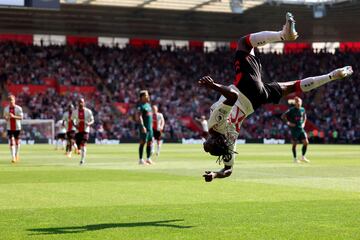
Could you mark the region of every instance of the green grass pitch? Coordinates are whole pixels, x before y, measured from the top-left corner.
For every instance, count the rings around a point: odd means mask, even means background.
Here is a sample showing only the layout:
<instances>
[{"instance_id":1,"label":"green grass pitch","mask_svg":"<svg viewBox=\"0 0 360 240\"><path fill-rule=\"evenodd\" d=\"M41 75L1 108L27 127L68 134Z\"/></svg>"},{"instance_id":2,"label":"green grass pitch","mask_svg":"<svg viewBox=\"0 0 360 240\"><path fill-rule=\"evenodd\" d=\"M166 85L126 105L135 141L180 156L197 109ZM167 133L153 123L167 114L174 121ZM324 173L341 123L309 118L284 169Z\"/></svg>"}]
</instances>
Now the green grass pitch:
<instances>
[{"instance_id":1,"label":"green grass pitch","mask_svg":"<svg viewBox=\"0 0 360 240\"><path fill-rule=\"evenodd\" d=\"M68 159L59 151L54 151L52 146L46 145L21 146L21 163L11 165L9 151L6 145L0 145L0 240L20 240L24 239L49 240L89 240L93 239L106 240L124 240L229 239L307 239L360 239L360 145L309 145L308 158L313 161L309 164L292 164L291 145L237 145L238 153L233 175L227 179L216 180L210 183L205 183L201 176L204 170L215 170L221 167L215 163L216 158L205 155L200 145L186 145L164 144L160 158L155 158L156 166L137 166L137 145L132 144L102 146L89 144L87 162L86 166L79 166L79 156Z\"/></svg>"}]
</instances>

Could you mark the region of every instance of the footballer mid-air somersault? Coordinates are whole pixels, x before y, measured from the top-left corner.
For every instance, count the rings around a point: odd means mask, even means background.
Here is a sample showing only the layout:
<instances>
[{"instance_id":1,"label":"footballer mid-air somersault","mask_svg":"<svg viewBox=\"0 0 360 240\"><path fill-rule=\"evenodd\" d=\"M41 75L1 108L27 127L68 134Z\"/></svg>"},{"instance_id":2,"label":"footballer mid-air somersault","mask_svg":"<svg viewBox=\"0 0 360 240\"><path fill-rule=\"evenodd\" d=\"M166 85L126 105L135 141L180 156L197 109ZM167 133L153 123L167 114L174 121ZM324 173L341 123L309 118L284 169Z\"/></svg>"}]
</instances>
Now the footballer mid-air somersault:
<instances>
[{"instance_id":1,"label":"footballer mid-air somersault","mask_svg":"<svg viewBox=\"0 0 360 240\"><path fill-rule=\"evenodd\" d=\"M260 60L253 54L253 48L270 43L281 41L292 41L298 38L298 34L295 28L295 21L292 13L287 13L285 24L281 31L264 31L247 35L241 38L238 42L234 63L236 74L235 82L229 86L225 86L217 83L209 76L205 76L199 80L199 85L215 91L222 95L220 99L211 107L211 112L209 120L209 136L204 143L204 150L212 155L217 156L219 162L224 161L224 167L219 171L205 171L204 177L205 181L209 182L216 178L224 178L231 175L236 151L236 141L243 120L263 104L270 103L278 103L281 98L298 91L307 92L317 88L329 82L350 76L353 72L352 67L348 66L334 70L327 74L319 76L309 77L301 80L282 82L263 83L261 76L261 65Z\"/></svg>"}]
</instances>

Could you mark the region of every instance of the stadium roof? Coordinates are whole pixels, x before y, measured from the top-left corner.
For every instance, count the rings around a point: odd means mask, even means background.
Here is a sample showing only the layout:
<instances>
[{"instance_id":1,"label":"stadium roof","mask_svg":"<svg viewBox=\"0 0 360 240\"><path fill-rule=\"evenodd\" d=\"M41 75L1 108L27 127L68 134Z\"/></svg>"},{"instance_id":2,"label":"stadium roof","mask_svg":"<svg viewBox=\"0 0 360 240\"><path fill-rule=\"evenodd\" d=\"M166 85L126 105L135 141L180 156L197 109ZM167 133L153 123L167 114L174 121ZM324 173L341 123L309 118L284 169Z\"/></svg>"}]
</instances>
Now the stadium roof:
<instances>
[{"instance_id":1,"label":"stadium roof","mask_svg":"<svg viewBox=\"0 0 360 240\"><path fill-rule=\"evenodd\" d=\"M61 3L73 3L82 4L101 5L105 5L127 7L149 8L156 9L161 9L184 10L193 11L216 12L232 12L231 5L238 3L234 5L240 5L245 10L265 3L265 0L248 0L241 3L237 0L233 1L234 0L61 0Z\"/></svg>"},{"instance_id":2,"label":"stadium roof","mask_svg":"<svg viewBox=\"0 0 360 240\"><path fill-rule=\"evenodd\" d=\"M190 11L217 12L229 13L234 12L241 13L246 10L268 2L278 4L278 3L303 4L323 4L321 3L331 4L345 1L347 0L61 0L61 3L87 4L92 5L105 5L109 6L130 7L142 8L159 9L185 10Z\"/></svg>"}]
</instances>

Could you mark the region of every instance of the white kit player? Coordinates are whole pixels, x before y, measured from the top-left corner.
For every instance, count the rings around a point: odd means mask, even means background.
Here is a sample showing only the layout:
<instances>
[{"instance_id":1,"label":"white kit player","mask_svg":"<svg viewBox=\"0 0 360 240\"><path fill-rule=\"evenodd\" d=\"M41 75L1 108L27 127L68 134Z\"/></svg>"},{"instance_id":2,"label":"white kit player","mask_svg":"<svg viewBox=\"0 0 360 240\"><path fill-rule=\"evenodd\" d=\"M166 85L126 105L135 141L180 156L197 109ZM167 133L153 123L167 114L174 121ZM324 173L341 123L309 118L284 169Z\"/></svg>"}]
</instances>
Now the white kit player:
<instances>
[{"instance_id":1,"label":"white kit player","mask_svg":"<svg viewBox=\"0 0 360 240\"><path fill-rule=\"evenodd\" d=\"M195 120L199 122L201 124L202 132L201 136L203 141L205 141L209 133L208 122L206 119L207 118L203 115L202 114L201 118L195 118Z\"/></svg>"},{"instance_id":2,"label":"white kit player","mask_svg":"<svg viewBox=\"0 0 360 240\"><path fill-rule=\"evenodd\" d=\"M152 106L153 112L153 130L154 138L156 141L156 148L157 146L156 152L156 156L159 156L162 143L162 139L161 139L165 124L165 120L162 113L158 112L158 107L155 105Z\"/></svg>"},{"instance_id":3,"label":"white kit player","mask_svg":"<svg viewBox=\"0 0 360 240\"><path fill-rule=\"evenodd\" d=\"M63 150L65 149L66 141L66 129L63 120L59 120L58 122L57 120L56 126L55 124L57 131L55 145L55 150L61 149Z\"/></svg>"},{"instance_id":4,"label":"white kit player","mask_svg":"<svg viewBox=\"0 0 360 240\"><path fill-rule=\"evenodd\" d=\"M77 151L77 147L75 141L75 133L76 129L73 122L72 117L72 115L74 111L74 107L71 103L68 107L67 111L64 113L63 118L63 123L66 129L66 138L67 142L66 147L66 153L67 157L71 158L72 151L73 147L75 151Z\"/></svg>"},{"instance_id":5,"label":"white kit player","mask_svg":"<svg viewBox=\"0 0 360 240\"><path fill-rule=\"evenodd\" d=\"M81 158L80 165L84 164L85 163L86 151L86 145L89 138L90 128L90 127L94 122L94 118L91 110L85 107L85 102L83 98L80 98L78 102L78 109L73 112L72 117L75 126L77 130L77 132L75 136L77 146L78 146L81 152Z\"/></svg>"},{"instance_id":6,"label":"white kit player","mask_svg":"<svg viewBox=\"0 0 360 240\"><path fill-rule=\"evenodd\" d=\"M10 94L9 99L9 106L5 107L4 112L4 117L7 122L7 130L10 148L12 160L12 163L19 161L20 143L21 122L23 118L23 112L21 107L15 104L15 96Z\"/></svg>"}]
</instances>

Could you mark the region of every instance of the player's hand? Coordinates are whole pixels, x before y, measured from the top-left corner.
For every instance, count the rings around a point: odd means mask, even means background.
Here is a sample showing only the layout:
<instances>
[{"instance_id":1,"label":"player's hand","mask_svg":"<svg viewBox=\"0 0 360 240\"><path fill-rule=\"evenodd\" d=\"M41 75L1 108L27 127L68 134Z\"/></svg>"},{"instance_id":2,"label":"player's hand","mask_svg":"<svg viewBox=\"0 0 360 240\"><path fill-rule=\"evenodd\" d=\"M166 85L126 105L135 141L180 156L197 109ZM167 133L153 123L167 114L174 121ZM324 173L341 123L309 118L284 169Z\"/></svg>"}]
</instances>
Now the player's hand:
<instances>
[{"instance_id":1,"label":"player's hand","mask_svg":"<svg viewBox=\"0 0 360 240\"><path fill-rule=\"evenodd\" d=\"M147 129L144 127L142 127L142 133L147 133Z\"/></svg>"},{"instance_id":2,"label":"player's hand","mask_svg":"<svg viewBox=\"0 0 360 240\"><path fill-rule=\"evenodd\" d=\"M12 113L9 114L10 118L15 118L15 115Z\"/></svg>"},{"instance_id":3,"label":"player's hand","mask_svg":"<svg viewBox=\"0 0 360 240\"><path fill-rule=\"evenodd\" d=\"M202 86L209 88L212 88L215 84L213 79L209 76L205 76L201 78L198 82L199 85Z\"/></svg>"},{"instance_id":4,"label":"player's hand","mask_svg":"<svg viewBox=\"0 0 360 240\"><path fill-rule=\"evenodd\" d=\"M203 176L206 182L211 182L215 177L216 173L211 171L205 171L205 175L204 173Z\"/></svg>"},{"instance_id":5,"label":"player's hand","mask_svg":"<svg viewBox=\"0 0 360 240\"><path fill-rule=\"evenodd\" d=\"M331 79L339 79L347 77L353 74L353 70L351 66L345 66L345 67L337 69L331 72L330 75Z\"/></svg>"},{"instance_id":6,"label":"player's hand","mask_svg":"<svg viewBox=\"0 0 360 240\"><path fill-rule=\"evenodd\" d=\"M294 127L297 126L293 123L289 122L286 124L290 127Z\"/></svg>"}]
</instances>

